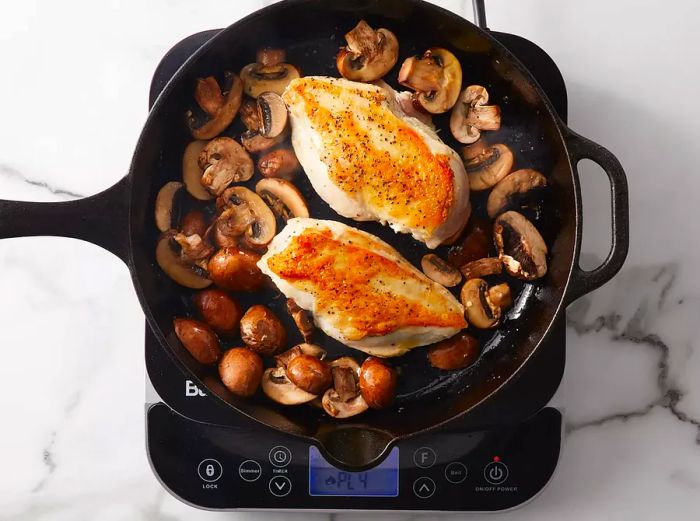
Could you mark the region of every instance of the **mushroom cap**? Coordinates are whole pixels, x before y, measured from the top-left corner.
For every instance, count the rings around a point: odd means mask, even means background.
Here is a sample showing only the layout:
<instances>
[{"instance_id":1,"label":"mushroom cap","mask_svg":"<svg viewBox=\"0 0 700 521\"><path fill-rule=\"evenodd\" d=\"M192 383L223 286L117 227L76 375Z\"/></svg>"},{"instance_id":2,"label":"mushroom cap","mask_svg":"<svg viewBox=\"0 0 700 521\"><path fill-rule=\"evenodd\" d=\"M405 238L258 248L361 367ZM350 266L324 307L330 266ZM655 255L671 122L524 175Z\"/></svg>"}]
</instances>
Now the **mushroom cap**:
<instances>
[{"instance_id":1,"label":"mushroom cap","mask_svg":"<svg viewBox=\"0 0 700 521\"><path fill-rule=\"evenodd\" d=\"M462 278L460 271L435 254L426 254L421 260L421 266L424 273L432 280L446 287L452 287L458 285Z\"/></svg>"},{"instance_id":2,"label":"mushroom cap","mask_svg":"<svg viewBox=\"0 0 700 521\"><path fill-rule=\"evenodd\" d=\"M532 169L522 169L511 173L498 182L490 193L487 200L487 212L490 218L494 218L501 213L511 205L515 199L537 189L543 188L547 186L547 181L546 177L537 171Z\"/></svg>"},{"instance_id":3,"label":"mushroom cap","mask_svg":"<svg viewBox=\"0 0 700 521\"><path fill-rule=\"evenodd\" d=\"M483 86L471 85L464 89L452 111L450 121L450 128L453 135L459 142L467 144L475 142L479 139L481 130L499 130L501 121L500 107L496 105L487 105L489 97L487 91Z\"/></svg>"},{"instance_id":4,"label":"mushroom cap","mask_svg":"<svg viewBox=\"0 0 700 521\"><path fill-rule=\"evenodd\" d=\"M186 116L188 126L192 135L196 139L211 139L215 137L228 127L236 116L242 102L243 82L234 72L226 71L224 75L224 83L221 89L215 78L211 77L196 80L195 97L200 110L194 109L187 111Z\"/></svg>"},{"instance_id":5,"label":"mushroom cap","mask_svg":"<svg viewBox=\"0 0 700 521\"><path fill-rule=\"evenodd\" d=\"M257 304L250 307L245 313L241 319L240 324L240 329L241 337L244 343L253 350L262 355L273 355L279 352L285 346L287 337L285 327L273 311L263 305Z\"/></svg>"},{"instance_id":6,"label":"mushroom cap","mask_svg":"<svg viewBox=\"0 0 700 521\"><path fill-rule=\"evenodd\" d=\"M255 191L265 202L272 210L275 215L282 218L285 222L294 217L309 217L309 212L307 204L301 192L290 182L284 179L272 178L267 178L260 181L256 184Z\"/></svg>"},{"instance_id":7,"label":"mushroom cap","mask_svg":"<svg viewBox=\"0 0 700 521\"><path fill-rule=\"evenodd\" d=\"M248 130L241 135L241 142L244 148L250 153L259 153L269 149L282 143L286 138L288 134L286 130L281 134L273 138L267 138L261 135L258 130Z\"/></svg>"},{"instance_id":8,"label":"mushroom cap","mask_svg":"<svg viewBox=\"0 0 700 521\"><path fill-rule=\"evenodd\" d=\"M285 405L296 405L309 402L318 396L305 391L293 384L287 377L285 367L277 367L275 368L268 368L263 374L261 382L263 392L271 399L276 402Z\"/></svg>"},{"instance_id":9,"label":"mushroom cap","mask_svg":"<svg viewBox=\"0 0 700 521\"><path fill-rule=\"evenodd\" d=\"M508 211L498 217L494 223L494 240L499 251L499 256L507 272L514 277L530 281L543 277L547 272L547 247L537 228L526 218L520 213L513 211Z\"/></svg>"},{"instance_id":10,"label":"mushroom cap","mask_svg":"<svg viewBox=\"0 0 700 521\"><path fill-rule=\"evenodd\" d=\"M480 147L476 150L466 147L463 153L464 164L469 180L470 186L470 190L479 191L488 189L495 185L510 172L513 164L514 157L512 152L505 144L496 144L488 147Z\"/></svg>"},{"instance_id":11,"label":"mushroom cap","mask_svg":"<svg viewBox=\"0 0 700 521\"><path fill-rule=\"evenodd\" d=\"M302 354L313 356L321 360L323 360L327 354L325 350L315 344L303 343L295 346L275 356L275 361L277 366L282 366L286 367L293 358Z\"/></svg>"},{"instance_id":12,"label":"mushroom cap","mask_svg":"<svg viewBox=\"0 0 700 521\"><path fill-rule=\"evenodd\" d=\"M263 176L267 178L282 178L288 180L292 179L300 168L300 164L296 155L293 149L288 147L283 147L268 152L260 156L257 163L258 169Z\"/></svg>"},{"instance_id":13,"label":"mushroom cap","mask_svg":"<svg viewBox=\"0 0 700 521\"><path fill-rule=\"evenodd\" d=\"M393 402L396 393L397 379L396 370L381 359L374 357L368 357L363 363L360 370L359 383L361 394L368 406L374 409L381 409L389 407Z\"/></svg>"},{"instance_id":14,"label":"mushroom cap","mask_svg":"<svg viewBox=\"0 0 700 521\"><path fill-rule=\"evenodd\" d=\"M290 381L302 389L312 394L319 395L329 388L333 382L331 368L327 363L312 355L306 354L302 353L292 358L288 363L286 367L286 374Z\"/></svg>"},{"instance_id":15,"label":"mushroom cap","mask_svg":"<svg viewBox=\"0 0 700 521\"><path fill-rule=\"evenodd\" d=\"M417 92L417 100L426 111L433 114L438 114L446 112L454 106L459 98L462 81L462 70L459 62L455 55L446 49L437 47L432 47L425 52L422 57L411 57L404 61L399 73L398 82L403 85L413 89Z\"/></svg>"},{"instance_id":16,"label":"mushroom cap","mask_svg":"<svg viewBox=\"0 0 700 521\"><path fill-rule=\"evenodd\" d=\"M187 318L175 318L173 321L174 332L182 344L193 357L198 362L204 365L210 365L216 363L221 356L221 352L218 338L208 325L199 321Z\"/></svg>"},{"instance_id":17,"label":"mushroom cap","mask_svg":"<svg viewBox=\"0 0 700 521\"><path fill-rule=\"evenodd\" d=\"M470 324L481 329L491 328L497 325L501 316L501 308L491 302L488 292L488 285L485 280L478 278L467 280L461 291L460 297Z\"/></svg>"},{"instance_id":18,"label":"mushroom cap","mask_svg":"<svg viewBox=\"0 0 700 521\"><path fill-rule=\"evenodd\" d=\"M158 230L164 232L177 227L177 214L179 210L179 203L178 198L182 193L183 183L174 181L170 181L163 186L158 192L155 203L155 219Z\"/></svg>"},{"instance_id":19,"label":"mushroom cap","mask_svg":"<svg viewBox=\"0 0 700 521\"><path fill-rule=\"evenodd\" d=\"M175 230L172 230L162 235L158 241L155 255L157 263L162 270L174 281L183 286L194 289L202 289L208 287L213 281L206 277L206 272L196 265L183 262L179 252L174 249L178 246L174 243Z\"/></svg>"},{"instance_id":20,"label":"mushroom cap","mask_svg":"<svg viewBox=\"0 0 700 521\"><path fill-rule=\"evenodd\" d=\"M384 28L373 30L363 19L345 36L347 47L341 47L336 58L336 63L338 70L343 77L352 81L371 82L379 79L389 72L394 66L398 60L399 48L398 38L392 32Z\"/></svg>"},{"instance_id":21,"label":"mushroom cap","mask_svg":"<svg viewBox=\"0 0 700 521\"><path fill-rule=\"evenodd\" d=\"M236 141L229 137L220 137L212 140L204 147L200 153L198 160L199 165L203 172L201 182L212 194L219 195L232 183L247 181L252 177L254 170L254 164L248 152Z\"/></svg>"},{"instance_id":22,"label":"mushroom cap","mask_svg":"<svg viewBox=\"0 0 700 521\"><path fill-rule=\"evenodd\" d=\"M234 226L239 224L240 232L236 229L231 230L233 235L245 233L247 242L255 246L263 246L269 243L274 237L276 233L276 222L275 217L271 209L259 195L245 187L237 186L226 189L217 201L217 206L223 207L221 216L223 217L226 212L230 213Z\"/></svg>"},{"instance_id":23,"label":"mushroom cap","mask_svg":"<svg viewBox=\"0 0 700 521\"><path fill-rule=\"evenodd\" d=\"M214 283L222 289L233 291L256 291L263 283L265 279L257 264L261 257L253 252L241 250L237 248L222 248L208 260L208 273Z\"/></svg>"},{"instance_id":24,"label":"mushroom cap","mask_svg":"<svg viewBox=\"0 0 700 521\"><path fill-rule=\"evenodd\" d=\"M214 196L206 189L202 183L203 170L199 165L199 156L202 151L208 142L203 140L195 140L188 144L183 155L183 164L182 168L183 174L183 181L188 192L194 197L199 200L211 200Z\"/></svg>"}]
</instances>

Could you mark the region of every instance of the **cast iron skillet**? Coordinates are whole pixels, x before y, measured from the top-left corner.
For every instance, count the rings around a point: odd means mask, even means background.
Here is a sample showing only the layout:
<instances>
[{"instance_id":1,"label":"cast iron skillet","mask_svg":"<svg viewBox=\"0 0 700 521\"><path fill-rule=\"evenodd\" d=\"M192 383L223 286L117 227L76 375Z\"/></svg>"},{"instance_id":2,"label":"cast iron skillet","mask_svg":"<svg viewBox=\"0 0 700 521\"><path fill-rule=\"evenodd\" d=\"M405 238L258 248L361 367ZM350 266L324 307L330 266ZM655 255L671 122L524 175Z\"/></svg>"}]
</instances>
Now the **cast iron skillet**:
<instances>
[{"instance_id":1,"label":"cast iron skillet","mask_svg":"<svg viewBox=\"0 0 700 521\"><path fill-rule=\"evenodd\" d=\"M359 470L378 463L394 441L440 425L465 414L503 387L523 368L570 302L608 281L621 267L628 249L628 210L626 177L622 168L611 152L571 131L560 121L550 103L528 71L488 33L452 13L419 0L287 0L258 11L217 34L180 68L154 104L139 140L128 175L109 190L85 199L61 203L35 203L0 201L0 237L55 235L84 239L106 248L127 263L148 322L162 346L188 375L222 403L273 428L309 439L337 466ZM393 409L369 412L349 421L335 421L313 407L282 407L261 396L245 400L233 396L220 383L213 370L199 366L173 337L172 316L187 313L191 292L172 283L153 262L157 233L153 220L154 197L163 183L181 177L181 155L189 138L182 115L191 104L195 79L227 70L236 71L254 59L258 46L275 45L287 49L289 62L301 67L304 73L337 75L333 60L343 36L363 17L374 27L387 27L396 33L402 49L399 64L409 55L419 54L431 46L445 46L455 53L464 67L464 82L486 85L492 101L501 105L503 129L484 138L489 142L506 142L516 154L516 167L532 167L546 174L551 187L545 204L528 214L542 231L551 253L548 276L535 284L517 285L518 297L502 328L481 335L483 354L474 367L446 374L430 368L422 348L394 361L400 370L399 396ZM613 244L607 260L594 271L586 272L577 267L581 236L581 200L576 163L585 157L593 160L607 172L612 188ZM407 236L400 236L375 223L351 223L385 239L415 263L425 251ZM312 217L342 220L314 194L303 175L298 184L309 200ZM282 299L271 294L242 297L245 306L259 301L269 304L283 317ZM326 338L320 341L334 355L347 350ZM385 78L391 82L396 78L396 69ZM235 135L241 128L234 126L226 134ZM291 322L287 323L288 331L295 331ZM444 119L437 126L447 129Z\"/></svg>"}]
</instances>

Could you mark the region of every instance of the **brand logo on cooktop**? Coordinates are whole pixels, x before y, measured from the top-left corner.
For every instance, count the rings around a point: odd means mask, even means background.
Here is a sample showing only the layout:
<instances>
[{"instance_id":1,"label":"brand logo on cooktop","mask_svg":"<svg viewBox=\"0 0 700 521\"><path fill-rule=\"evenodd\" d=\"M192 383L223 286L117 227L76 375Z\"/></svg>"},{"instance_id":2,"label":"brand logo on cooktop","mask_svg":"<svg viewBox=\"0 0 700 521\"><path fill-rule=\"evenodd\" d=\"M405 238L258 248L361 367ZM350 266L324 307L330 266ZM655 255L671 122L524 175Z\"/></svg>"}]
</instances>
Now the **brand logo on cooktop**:
<instances>
[{"instance_id":1,"label":"brand logo on cooktop","mask_svg":"<svg viewBox=\"0 0 700 521\"><path fill-rule=\"evenodd\" d=\"M197 397L195 396L203 397L207 395L202 391L190 380L185 380L185 397Z\"/></svg>"}]
</instances>

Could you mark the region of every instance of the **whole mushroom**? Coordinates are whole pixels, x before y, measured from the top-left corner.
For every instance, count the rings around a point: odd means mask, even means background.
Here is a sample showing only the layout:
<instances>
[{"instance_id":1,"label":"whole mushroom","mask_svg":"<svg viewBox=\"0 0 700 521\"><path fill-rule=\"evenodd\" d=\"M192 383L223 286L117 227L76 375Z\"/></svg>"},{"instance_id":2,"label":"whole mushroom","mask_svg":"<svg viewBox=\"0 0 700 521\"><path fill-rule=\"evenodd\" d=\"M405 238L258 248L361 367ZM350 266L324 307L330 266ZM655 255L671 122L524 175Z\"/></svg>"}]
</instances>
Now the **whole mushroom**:
<instances>
[{"instance_id":1,"label":"whole mushroom","mask_svg":"<svg viewBox=\"0 0 700 521\"><path fill-rule=\"evenodd\" d=\"M173 322L175 333L182 344L193 357L200 363L206 365L210 365L216 363L219 359L221 355L219 340L209 326L196 320L185 318L175 318Z\"/></svg>"},{"instance_id":2,"label":"whole mushroom","mask_svg":"<svg viewBox=\"0 0 700 521\"><path fill-rule=\"evenodd\" d=\"M235 347L225 352L218 366L219 375L225 387L234 394L244 397L250 397L255 393L260 384L263 373L263 362L259 355L244 347Z\"/></svg>"},{"instance_id":3,"label":"whole mushroom","mask_svg":"<svg viewBox=\"0 0 700 521\"><path fill-rule=\"evenodd\" d=\"M396 36L386 28L373 29L362 19L352 30L345 35L347 46L341 47L336 59L336 63L338 70L343 77L354 81L369 82L377 80L389 72L398 61L399 45Z\"/></svg>"},{"instance_id":4,"label":"whole mushroom","mask_svg":"<svg viewBox=\"0 0 700 521\"><path fill-rule=\"evenodd\" d=\"M376 409L382 409L388 407L392 404L396 394L397 379L396 370L381 359L374 357L368 357L363 363L360 369L359 378L359 385L362 396L369 407Z\"/></svg>"},{"instance_id":5,"label":"whole mushroom","mask_svg":"<svg viewBox=\"0 0 700 521\"><path fill-rule=\"evenodd\" d=\"M193 303L205 322L213 329L217 332L226 335L231 335L238 332L240 322L243 312L240 304L221 289L209 288L196 293L193 297Z\"/></svg>"},{"instance_id":6,"label":"whole mushroom","mask_svg":"<svg viewBox=\"0 0 700 521\"><path fill-rule=\"evenodd\" d=\"M241 319L240 324L240 331L243 342L252 349L262 355L270 356L275 354L281 350L285 345L287 337L284 326L277 316L268 307L261 305L254 305L248 309Z\"/></svg>"},{"instance_id":7,"label":"whole mushroom","mask_svg":"<svg viewBox=\"0 0 700 521\"><path fill-rule=\"evenodd\" d=\"M479 139L482 130L499 130L501 122L500 106L494 105L487 105L489 97L487 91L483 86L471 85L463 91L453 109L450 120L450 130L457 141L467 144L473 143Z\"/></svg>"},{"instance_id":8,"label":"whole mushroom","mask_svg":"<svg viewBox=\"0 0 700 521\"><path fill-rule=\"evenodd\" d=\"M480 351L478 341L472 336L467 333L463 332L455 336L437 343L428 350L428 358L431 365L436 368L444 370L453 370L465 368L473 364L478 358Z\"/></svg>"},{"instance_id":9,"label":"whole mushroom","mask_svg":"<svg viewBox=\"0 0 700 521\"><path fill-rule=\"evenodd\" d=\"M208 273L211 280L218 286L226 290L235 291L255 291L262 285L265 279L257 264L261 257L254 253L236 248L223 248L213 255L208 261Z\"/></svg>"}]
</instances>

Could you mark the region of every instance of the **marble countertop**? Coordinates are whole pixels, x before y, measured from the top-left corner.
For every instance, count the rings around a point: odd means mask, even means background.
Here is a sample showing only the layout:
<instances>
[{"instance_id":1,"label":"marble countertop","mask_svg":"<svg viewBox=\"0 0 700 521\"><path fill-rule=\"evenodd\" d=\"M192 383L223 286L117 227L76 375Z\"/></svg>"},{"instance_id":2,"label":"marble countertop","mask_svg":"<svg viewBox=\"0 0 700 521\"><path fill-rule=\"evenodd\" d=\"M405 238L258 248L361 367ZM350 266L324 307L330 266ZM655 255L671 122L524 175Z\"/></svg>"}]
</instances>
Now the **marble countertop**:
<instances>
[{"instance_id":1,"label":"marble countertop","mask_svg":"<svg viewBox=\"0 0 700 521\"><path fill-rule=\"evenodd\" d=\"M541 495L526 507L501 516L510 519L630 520L696 520L700 505L700 290L696 256L700 254L696 220L690 213L700 194L700 147L692 144L700 133L700 110L696 92L700 74L695 53L700 41L696 28L700 3L680 0L661 15L652 0L605 1L513 0L486 3L490 28L521 34L542 46L560 66L569 90L571 128L613 150L629 176L632 226L629 258L618 278L569 307L565 389L567 436L557 477ZM0 447L0 520L53 520L308 519L329 517L321 514L228 514L197 511L173 499L152 476L144 449L144 404L143 317L124 264L107 252L84 242L55 238L0 240L0 350L0 406L3 412ZM252 0L65 1L35 0L4 5L0 25L1 99L5 100L0 125L0 198L59 202L95 193L114 183L125 174L146 114L148 85L156 64L170 46L190 33L227 25L267 2ZM609 203L606 183L595 168L583 164L586 223L583 260L590 267L606 253L609 243ZM444 0L436 3L472 18L468 1Z\"/></svg>"}]
</instances>

